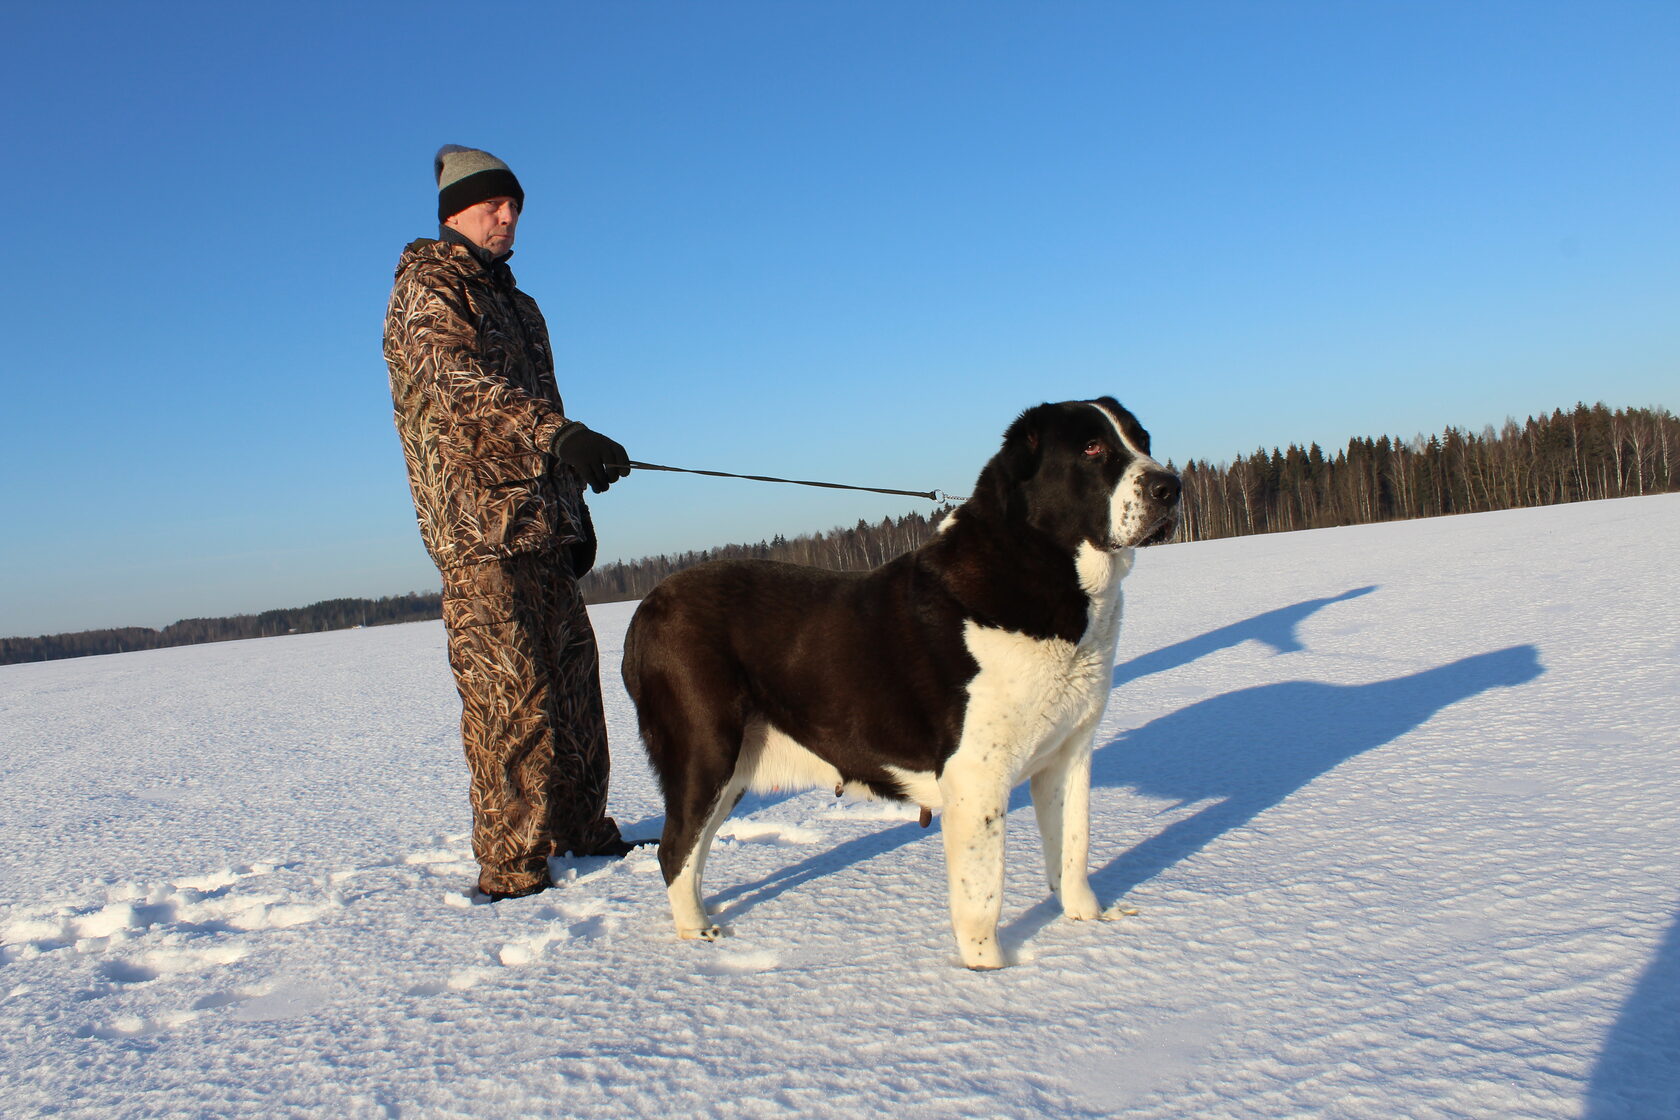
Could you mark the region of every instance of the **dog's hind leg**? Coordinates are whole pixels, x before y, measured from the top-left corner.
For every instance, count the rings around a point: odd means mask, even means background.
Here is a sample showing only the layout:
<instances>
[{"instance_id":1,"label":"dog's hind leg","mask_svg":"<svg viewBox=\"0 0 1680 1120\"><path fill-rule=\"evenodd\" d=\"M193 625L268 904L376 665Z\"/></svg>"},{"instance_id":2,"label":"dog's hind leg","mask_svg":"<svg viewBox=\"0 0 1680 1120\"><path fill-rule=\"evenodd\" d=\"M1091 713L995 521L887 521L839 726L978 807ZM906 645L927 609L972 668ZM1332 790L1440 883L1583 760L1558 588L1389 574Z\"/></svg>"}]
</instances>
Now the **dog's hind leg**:
<instances>
[{"instance_id":1,"label":"dog's hind leg","mask_svg":"<svg viewBox=\"0 0 1680 1120\"><path fill-rule=\"evenodd\" d=\"M718 725L707 731L689 727L677 763L681 773L661 775L668 793L666 821L658 852L678 937L685 939L715 940L722 932L708 917L703 901L701 884L706 858L715 833L746 791L748 775L740 773L741 728L735 721L718 721Z\"/></svg>"},{"instance_id":2,"label":"dog's hind leg","mask_svg":"<svg viewBox=\"0 0 1680 1120\"><path fill-rule=\"evenodd\" d=\"M721 934L707 916L701 896L701 877L713 834L743 793L745 781L737 777L744 728L738 682L726 654L707 647L670 597L656 589L636 612L626 636L623 672L626 687L637 707L639 730L665 799L666 817L658 852L677 934L684 939L714 939Z\"/></svg>"},{"instance_id":3,"label":"dog's hind leg","mask_svg":"<svg viewBox=\"0 0 1680 1120\"><path fill-rule=\"evenodd\" d=\"M697 827L673 829L669 815L660 854L674 923L678 936L683 939L717 940L723 931L712 922L705 908L701 886L705 863L715 833L744 793L746 782L733 778L722 787ZM674 851L687 853L667 863L665 853L668 842ZM685 846L672 836L674 831L680 836L686 833L688 841Z\"/></svg>"},{"instance_id":4,"label":"dog's hind leg","mask_svg":"<svg viewBox=\"0 0 1680 1120\"><path fill-rule=\"evenodd\" d=\"M1077 730L1031 778L1030 789L1041 838L1050 889L1057 895L1068 919L1093 920L1100 916L1100 909L1088 880L1089 838L1089 790L1091 763L1091 727Z\"/></svg>"}]
</instances>

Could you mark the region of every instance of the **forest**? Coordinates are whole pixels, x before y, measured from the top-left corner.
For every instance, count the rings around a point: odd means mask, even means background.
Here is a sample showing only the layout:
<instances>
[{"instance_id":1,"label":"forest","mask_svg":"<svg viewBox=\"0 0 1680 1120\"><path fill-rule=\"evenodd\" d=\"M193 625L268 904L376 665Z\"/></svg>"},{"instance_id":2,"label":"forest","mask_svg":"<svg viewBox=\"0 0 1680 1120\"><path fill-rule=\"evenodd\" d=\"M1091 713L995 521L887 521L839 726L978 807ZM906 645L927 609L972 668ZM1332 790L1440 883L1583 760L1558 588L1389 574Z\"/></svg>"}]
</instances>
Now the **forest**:
<instances>
[{"instance_id":1,"label":"forest","mask_svg":"<svg viewBox=\"0 0 1680 1120\"><path fill-rule=\"evenodd\" d=\"M604 564L587 574L580 583L586 602L595 603L642 599L664 577L706 561L721 559L766 559L844 571L868 570L913 549L928 539L952 505L941 505L929 517L915 511L873 524L860 519L854 527L797 536L791 539L780 536L751 545L731 544L710 549Z\"/></svg>"},{"instance_id":2,"label":"forest","mask_svg":"<svg viewBox=\"0 0 1680 1120\"><path fill-rule=\"evenodd\" d=\"M1185 487L1179 542L1680 491L1680 418L1663 408L1610 409L1601 402L1472 433L1450 427L1437 436L1355 438L1329 455L1317 444L1257 450L1217 465L1195 459L1178 468ZM223 618L182 620L162 629L124 628L27 638L0 638L0 665L187 644L440 618L441 594L413 593L376 599L335 599L299 608ZM602 564L580 582L587 603L639 600L664 577L710 559L764 558L840 570L867 570L922 544L952 507L943 505L925 516L919 512L819 533Z\"/></svg>"},{"instance_id":3,"label":"forest","mask_svg":"<svg viewBox=\"0 0 1680 1120\"><path fill-rule=\"evenodd\" d=\"M1680 420L1665 409L1610 410L1603 403L1518 422L1508 419L1498 432L1490 425L1475 435L1449 427L1439 436L1356 438L1330 456L1318 446L1259 449L1226 465L1191 461L1180 470L1185 492L1183 516L1177 539L1186 541L1643 495L1680 489Z\"/></svg>"},{"instance_id":4,"label":"forest","mask_svg":"<svg viewBox=\"0 0 1680 1120\"><path fill-rule=\"evenodd\" d=\"M411 593L374 599L333 599L298 608L271 610L252 615L181 620L161 629L134 627L106 629L28 638L18 637L0 638L0 665L204 643L441 618L441 592Z\"/></svg>"},{"instance_id":5,"label":"forest","mask_svg":"<svg viewBox=\"0 0 1680 1120\"><path fill-rule=\"evenodd\" d=\"M1664 409L1609 410L1603 403L1517 422L1471 434L1450 427L1439 436L1355 438L1329 456L1317 445L1257 451L1220 465L1192 460L1181 468L1169 462L1185 484L1181 522L1175 540L1188 541L1658 493L1680 488L1680 420ZM842 570L864 570L918 546L932 534L948 506L925 518L918 513L818 534L603 565L582 582L589 602L639 599L668 574L709 559L759 557Z\"/></svg>"}]
</instances>

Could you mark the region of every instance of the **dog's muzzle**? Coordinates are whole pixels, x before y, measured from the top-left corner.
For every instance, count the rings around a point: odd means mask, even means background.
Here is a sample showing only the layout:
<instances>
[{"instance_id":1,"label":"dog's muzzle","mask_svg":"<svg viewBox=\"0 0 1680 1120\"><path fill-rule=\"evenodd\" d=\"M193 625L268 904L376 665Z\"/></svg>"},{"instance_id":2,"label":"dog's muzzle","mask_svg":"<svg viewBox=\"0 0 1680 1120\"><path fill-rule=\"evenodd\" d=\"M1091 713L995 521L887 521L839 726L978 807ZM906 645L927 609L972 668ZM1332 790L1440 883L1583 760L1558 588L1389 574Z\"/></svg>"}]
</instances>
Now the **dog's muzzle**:
<instances>
[{"instance_id":1,"label":"dog's muzzle","mask_svg":"<svg viewBox=\"0 0 1680 1120\"><path fill-rule=\"evenodd\" d=\"M1176 475L1166 471L1150 471L1140 482L1140 490L1147 508L1146 525L1135 547L1144 547L1167 542L1174 534L1177 527L1182 489L1180 481Z\"/></svg>"}]
</instances>

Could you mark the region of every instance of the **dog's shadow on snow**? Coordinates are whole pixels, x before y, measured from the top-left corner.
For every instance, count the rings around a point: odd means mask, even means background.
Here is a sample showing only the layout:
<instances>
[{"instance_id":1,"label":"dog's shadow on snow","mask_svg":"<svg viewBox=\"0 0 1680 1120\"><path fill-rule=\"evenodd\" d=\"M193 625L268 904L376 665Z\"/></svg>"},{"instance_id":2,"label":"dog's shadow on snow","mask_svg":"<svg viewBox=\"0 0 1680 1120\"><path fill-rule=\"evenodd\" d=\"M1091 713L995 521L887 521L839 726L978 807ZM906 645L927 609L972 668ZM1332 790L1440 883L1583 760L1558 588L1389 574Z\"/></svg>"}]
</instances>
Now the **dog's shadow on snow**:
<instances>
[{"instance_id":1,"label":"dog's shadow on snow","mask_svg":"<svg viewBox=\"0 0 1680 1120\"><path fill-rule=\"evenodd\" d=\"M1445 707L1490 689L1528 684L1544 672L1534 645L1520 645L1468 657L1400 678L1349 686L1295 680L1236 690L1192 704L1099 745L1093 756L1092 787L1128 789L1151 798L1170 798L1178 808L1207 803L1094 871L1091 882L1101 900L1110 902L1274 806L1341 763L1418 728ZM1132 659L1114 669L1115 685L1178 667L1245 641L1260 641L1282 654L1304 649L1295 632L1299 622L1325 607L1372 593L1373 586L1270 611ZM891 851L929 835L912 821L820 851L759 880L727 888L708 898L721 917L733 919L793 887ZM1053 899L1046 898L999 932L1007 948L1016 949L1060 912ZM1012 792L1011 810L1031 804L1024 786Z\"/></svg>"},{"instance_id":2,"label":"dog's shadow on snow","mask_svg":"<svg viewBox=\"0 0 1680 1120\"><path fill-rule=\"evenodd\" d=\"M1120 735L1093 753L1092 788L1120 788L1174 803L1165 811L1201 806L1092 872L1091 882L1099 898L1109 903L1245 824L1344 762L1417 728L1448 706L1491 689L1524 685L1544 674L1534 645L1519 645L1468 657L1407 676L1360 685L1292 681L1241 689L1203 700ZM1060 913L1049 897L1014 921L1002 936L1010 946L1020 945ZM1025 790L1016 790L1011 808L1029 805ZM1261 618L1287 615L1291 608Z\"/></svg>"},{"instance_id":3,"label":"dog's shadow on snow","mask_svg":"<svg viewBox=\"0 0 1680 1120\"><path fill-rule=\"evenodd\" d=\"M1149 797L1170 799L1176 808L1208 803L1131 849L1092 874L1098 896L1118 897L1249 821L1344 762L1419 727L1447 706L1492 689L1527 684L1544 673L1534 645L1519 645L1468 657L1406 676L1359 685L1291 681L1246 688L1203 700L1120 735L1093 755L1092 787L1124 788Z\"/></svg>"},{"instance_id":4,"label":"dog's shadow on snow","mask_svg":"<svg viewBox=\"0 0 1680 1120\"><path fill-rule=\"evenodd\" d=\"M1306 647L1297 634L1297 628L1302 621L1328 606L1364 596L1379 590L1375 584L1329 597L1314 599L1269 611L1150 652L1115 666L1111 685L1116 688L1146 676L1176 668L1218 651L1252 640L1268 646L1278 655L1303 651Z\"/></svg>"},{"instance_id":5,"label":"dog's shadow on snow","mask_svg":"<svg viewBox=\"0 0 1680 1120\"><path fill-rule=\"evenodd\" d=\"M771 900L790 889L905 846L924 836L937 835L932 829L923 829L915 820L846 841L780 869L754 882L729 887L708 897L707 906L714 919L727 925L762 903Z\"/></svg>"}]
</instances>

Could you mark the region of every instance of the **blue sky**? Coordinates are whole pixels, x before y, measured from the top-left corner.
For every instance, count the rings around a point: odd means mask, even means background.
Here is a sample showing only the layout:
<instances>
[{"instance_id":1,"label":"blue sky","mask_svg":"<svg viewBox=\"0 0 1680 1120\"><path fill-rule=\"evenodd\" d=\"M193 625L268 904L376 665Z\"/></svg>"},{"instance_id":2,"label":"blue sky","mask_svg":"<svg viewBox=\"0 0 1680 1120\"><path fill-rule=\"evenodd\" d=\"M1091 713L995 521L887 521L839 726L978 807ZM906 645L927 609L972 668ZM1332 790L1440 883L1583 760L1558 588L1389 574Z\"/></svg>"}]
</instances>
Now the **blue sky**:
<instances>
[{"instance_id":1,"label":"blue sky","mask_svg":"<svg viewBox=\"0 0 1680 1120\"><path fill-rule=\"evenodd\" d=\"M8 171L0 180L15 246L4 302L0 635L148 624L438 586L415 530L379 346L384 305L400 246L435 231L431 154L444 142L485 147L511 163L528 192L513 269L547 314L569 411L649 462L964 494L1012 416L1037 401L1115 394L1142 418L1161 457L1223 460L1258 447L1487 425L1580 401L1680 407L1680 6L1673 3L718 3L10 4L2 16ZM915 508L916 501L641 472L592 502L606 560L810 531Z\"/></svg>"}]
</instances>

